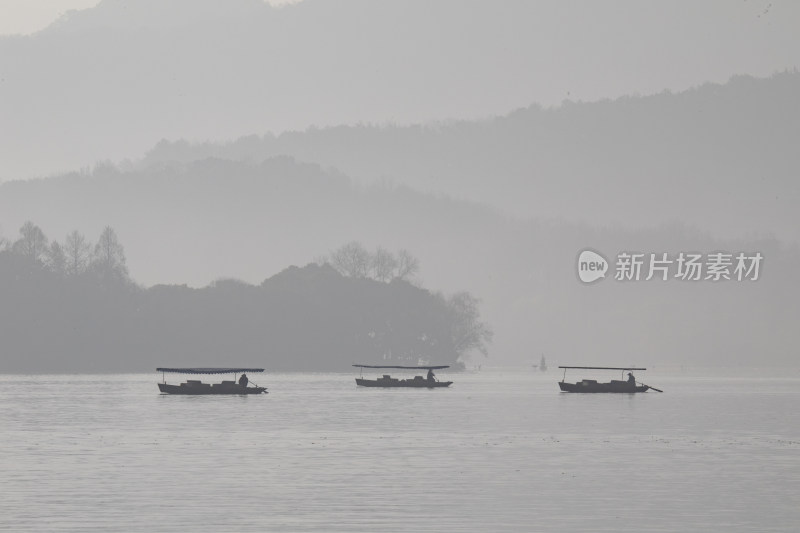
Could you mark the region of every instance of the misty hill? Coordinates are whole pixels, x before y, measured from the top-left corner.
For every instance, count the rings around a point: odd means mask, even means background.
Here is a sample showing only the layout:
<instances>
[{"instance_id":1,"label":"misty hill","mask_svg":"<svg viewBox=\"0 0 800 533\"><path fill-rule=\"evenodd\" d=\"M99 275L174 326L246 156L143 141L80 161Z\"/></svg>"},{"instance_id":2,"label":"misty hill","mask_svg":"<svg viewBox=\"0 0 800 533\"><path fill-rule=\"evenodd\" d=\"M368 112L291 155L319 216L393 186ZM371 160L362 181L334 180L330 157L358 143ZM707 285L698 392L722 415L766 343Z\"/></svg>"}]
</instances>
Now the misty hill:
<instances>
[{"instance_id":1,"label":"misty hill","mask_svg":"<svg viewBox=\"0 0 800 533\"><path fill-rule=\"evenodd\" d=\"M199 290L177 285L158 285L145 290L123 280L99 277L94 269L68 274L9 250L0 252L0 331L1 345L0 372L87 372L150 371L159 365L262 365L273 370L346 371L353 362L415 365L421 360L462 367L459 356L463 354L463 339L478 322L464 315L445 298L400 280L384 283L368 279L345 278L329 265L289 268L256 286L233 280L221 280Z\"/></svg>"},{"instance_id":2,"label":"misty hill","mask_svg":"<svg viewBox=\"0 0 800 533\"><path fill-rule=\"evenodd\" d=\"M495 119L449 122L427 126L343 126L277 135L248 136L229 143L160 142L141 164L194 160L212 157L256 162L275 155L287 155L335 168L361 181L391 180L423 190L444 192L455 197L484 202L520 216L534 216L597 224L617 224L633 228L652 227L667 223L687 223L722 237L772 235L800 243L800 181L800 152L796 148L800 142L800 73L793 71L762 79L736 76L724 85L710 84L676 94L666 93L645 97L630 97L592 103L568 102L555 110L531 106Z\"/></svg>"},{"instance_id":3,"label":"misty hill","mask_svg":"<svg viewBox=\"0 0 800 533\"><path fill-rule=\"evenodd\" d=\"M678 11L668 4L643 7L637 2L575 6L559 2L460 0L375 2L371 0L308 0L278 9L256 0L102 0L95 8L69 13L50 27L31 36L0 36L0 161L0 180L26 178L90 165L101 159L137 158L160 139L227 140L250 134L365 122L426 122L433 119L492 117L537 102L554 106L566 98L598 99L602 97L688 87L706 81L722 81L735 72L765 75L797 64L796 7L776 6L768 26L759 22L751 6L696 2Z\"/></svg>"},{"instance_id":4,"label":"misty hill","mask_svg":"<svg viewBox=\"0 0 800 533\"><path fill-rule=\"evenodd\" d=\"M480 205L422 193L407 187L359 185L343 174L279 156L257 164L213 159L122 170L107 165L54 178L0 184L0 212L4 238L12 242L25 220L35 220L51 238L63 239L68 230L77 229L95 241L93 232L107 225L114 227L125 246L131 278L149 287L161 284L204 287L217 278L237 278L253 285L292 264L308 264L355 239L369 248L408 249L420 260L419 284L449 293L466 290L482 300L481 315L495 330L490 357L494 363L536 363L543 352L551 364L716 364L792 364L796 324L800 314L796 265L800 263L800 250L771 239L719 239L686 225L667 225L633 231L623 227L594 226L541 219L519 220ZM765 257L761 279L757 282L661 281L621 283L607 280L591 286L580 285L575 274L577 252L586 247L596 248L612 260L619 251L662 252L760 252ZM159 288L189 303L199 289Z\"/></svg>"},{"instance_id":5,"label":"misty hill","mask_svg":"<svg viewBox=\"0 0 800 533\"><path fill-rule=\"evenodd\" d=\"M506 110L509 102L525 105L530 99L520 88L512 98L500 88L518 86L501 81L503 71L491 57L530 33L519 18L534 11L523 4L498 9L494 2L451 0L433 3L420 1L387 2L310 0L276 9L258 0L187 0L163 2L152 0L103 0L95 8L72 12L47 29L29 37L0 37L0 115L5 119L0 135L0 157L4 162L0 180L24 178L76 168L107 158L114 160L138 157L161 138L232 139L250 133L401 117L406 121L451 116L473 116ZM455 86L483 86L482 95L501 89L497 97L482 101L471 95L453 98ZM490 37L507 24L515 25L514 37ZM487 33L462 31L479 22L486 25ZM517 58L515 72L523 72L524 58Z\"/></svg>"}]
</instances>

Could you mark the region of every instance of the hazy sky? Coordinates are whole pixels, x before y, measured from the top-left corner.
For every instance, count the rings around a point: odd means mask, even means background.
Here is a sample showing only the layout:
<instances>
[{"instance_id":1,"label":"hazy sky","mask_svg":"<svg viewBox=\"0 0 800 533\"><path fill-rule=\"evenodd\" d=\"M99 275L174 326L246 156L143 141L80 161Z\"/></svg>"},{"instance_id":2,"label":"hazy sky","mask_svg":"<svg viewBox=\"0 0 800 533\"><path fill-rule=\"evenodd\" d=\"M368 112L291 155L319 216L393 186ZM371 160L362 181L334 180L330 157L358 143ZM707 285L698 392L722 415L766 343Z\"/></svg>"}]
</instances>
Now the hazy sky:
<instances>
[{"instance_id":1,"label":"hazy sky","mask_svg":"<svg viewBox=\"0 0 800 533\"><path fill-rule=\"evenodd\" d=\"M42 29L54 21L63 13L73 9L83 9L94 6L99 3L99 0L0 0L0 34L28 34Z\"/></svg>"},{"instance_id":2,"label":"hazy sky","mask_svg":"<svg viewBox=\"0 0 800 533\"><path fill-rule=\"evenodd\" d=\"M368 0L308 0L259 20L265 30L251 35L241 29L248 21L236 10L251 0L106 0L98 9L99 0L0 0L0 34L37 31L72 9L87 10L64 25L76 33L68 38L56 31L29 39L4 39L0 51L0 115L6 128L0 128L0 180L24 179L86 166L105 159L116 161L139 158L161 139L232 140L245 135L360 123L410 124L452 119L472 120L506 114L529 105L560 106L565 100L591 102L607 98L683 91L709 82L724 83L733 75L764 77L800 66L800 2L785 0L611 0L599 2L580 0L403 0L375 2ZM121 29L157 28L149 39L133 31L128 45L85 30L91 26ZM202 13L218 13L227 8L232 16L214 35L226 37L216 43L198 23ZM177 30L169 25L175 21L195 21ZM208 60L220 59L211 78ZM104 101L118 112L111 115L103 112ZM123 116L134 105L145 111ZM223 73L241 83L226 83Z\"/></svg>"},{"instance_id":3,"label":"hazy sky","mask_svg":"<svg viewBox=\"0 0 800 533\"><path fill-rule=\"evenodd\" d=\"M0 35L19 34L27 34L41 30L57 19L61 14L74 9L78 10L92 7L98 4L101 0L0 0ZM289 2L293 0L267 0L270 4L277 5Z\"/></svg>"},{"instance_id":4,"label":"hazy sky","mask_svg":"<svg viewBox=\"0 0 800 533\"><path fill-rule=\"evenodd\" d=\"M534 101L547 105L558 104L564 98L589 100L635 93L647 94L665 89L680 90L709 81L722 82L735 73L766 76L780 70L800 67L800 2L784 0L710 0L701 2L655 1L552 2L531 0L534 16L530 21L530 29L541 51L531 66L539 70L557 58L560 63L570 65L566 73L558 76L551 72L541 80L542 88L530 101L513 103L524 106ZM45 28L67 11L95 7L101 0L0 0L0 35L29 34ZM518 1L497 2L498 10L518 9ZM265 0L274 6L303 0ZM559 78L559 91L544 88L553 82L554 76ZM647 73L654 64L660 72L656 77ZM614 65L625 68L609 74L608 69Z\"/></svg>"}]
</instances>

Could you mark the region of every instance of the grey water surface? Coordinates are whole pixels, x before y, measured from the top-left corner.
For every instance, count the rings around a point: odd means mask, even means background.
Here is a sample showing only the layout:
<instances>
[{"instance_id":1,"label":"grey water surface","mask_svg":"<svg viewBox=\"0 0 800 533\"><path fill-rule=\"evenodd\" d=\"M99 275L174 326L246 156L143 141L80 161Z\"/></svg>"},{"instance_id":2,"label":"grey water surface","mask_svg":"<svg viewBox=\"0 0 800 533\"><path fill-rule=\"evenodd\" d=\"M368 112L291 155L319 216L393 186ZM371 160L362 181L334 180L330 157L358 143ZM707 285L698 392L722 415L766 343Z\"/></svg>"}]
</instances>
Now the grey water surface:
<instances>
[{"instance_id":1,"label":"grey water surface","mask_svg":"<svg viewBox=\"0 0 800 533\"><path fill-rule=\"evenodd\" d=\"M561 394L557 388L561 373L518 369L449 374L455 385L445 390L388 390L355 388L355 373L250 375L252 380L270 389L270 395L242 397L162 396L155 385L162 375L88 375L0 376L0 531L108 531L144 532L357 531L754 531L797 531L800 526L800 376L796 370L771 378L648 372L640 377L666 393L595 395Z\"/></svg>"}]
</instances>

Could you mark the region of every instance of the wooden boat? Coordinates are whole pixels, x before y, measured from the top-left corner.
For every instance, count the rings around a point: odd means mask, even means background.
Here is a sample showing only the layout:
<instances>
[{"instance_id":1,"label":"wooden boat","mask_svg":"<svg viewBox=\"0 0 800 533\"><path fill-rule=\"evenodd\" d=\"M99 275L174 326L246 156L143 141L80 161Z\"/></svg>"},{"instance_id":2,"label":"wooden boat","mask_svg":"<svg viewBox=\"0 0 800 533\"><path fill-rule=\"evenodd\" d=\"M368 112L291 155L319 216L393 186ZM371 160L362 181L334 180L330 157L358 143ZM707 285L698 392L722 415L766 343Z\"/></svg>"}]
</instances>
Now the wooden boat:
<instances>
[{"instance_id":1,"label":"wooden boat","mask_svg":"<svg viewBox=\"0 0 800 533\"><path fill-rule=\"evenodd\" d=\"M647 368L621 367L596 367L574 366L559 366L559 368L564 369L564 376L558 384L562 392L581 393L639 393L646 392L651 389L660 392L664 392L658 389L635 381L632 371L645 371ZM612 380L608 382L599 382L595 380L587 379L574 383L565 383L566 369L604 370L620 370L623 374L628 371L628 380Z\"/></svg>"},{"instance_id":2,"label":"wooden boat","mask_svg":"<svg viewBox=\"0 0 800 533\"><path fill-rule=\"evenodd\" d=\"M353 364L354 367L364 368L383 369L401 369L428 370L427 377L417 375L412 378L405 379L393 378L389 375L385 374L376 379L365 379L362 377L356 378L357 386L372 387L381 387L390 388L394 387L419 388L434 388L449 387L453 381L439 381L432 372L435 370L449 368L449 365L431 366L382 366Z\"/></svg>"},{"instance_id":3,"label":"wooden boat","mask_svg":"<svg viewBox=\"0 0 800 533\"><path fill-rule=\"evenodd\" d=\"M229 368L157 368L157 372L162 372L162 383L158 383L159 390L163 393L169 394L192 395L238 395L267 393L266 388L252 384L246 376L237 381L235 377L240 374L264 372L264 368ZM188 380L177 385L167 384L165 378L165 373L175 373L195 375L234 374L234 381L223 381L219 383L204 383L200 380Z\"/></svg>"}]
</instances>

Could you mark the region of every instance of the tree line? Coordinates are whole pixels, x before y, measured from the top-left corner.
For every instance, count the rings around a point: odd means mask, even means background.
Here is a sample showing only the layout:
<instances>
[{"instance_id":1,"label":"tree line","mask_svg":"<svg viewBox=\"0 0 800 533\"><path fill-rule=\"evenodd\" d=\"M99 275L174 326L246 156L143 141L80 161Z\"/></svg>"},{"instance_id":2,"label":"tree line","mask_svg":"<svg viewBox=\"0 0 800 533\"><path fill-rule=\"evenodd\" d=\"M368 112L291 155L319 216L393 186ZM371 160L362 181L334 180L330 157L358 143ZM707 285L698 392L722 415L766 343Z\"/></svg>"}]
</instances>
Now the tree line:
<instances>
[{"instance_id":1,"label":"tree line","mask_svg":"<svg viewBox=\"0 0 800 533\"><path fill-rule=\"evenodd\" d=\"M27 221L19 228L19 237L13 241L0 237L0 251L6 250L18 256L33 266L43 268L60 277L74 277L90 273L106 279L129 281L129 277L123 245L120 242L114 229L109 226L104 228L98 240L94 245L79 231L74 230L67 235L63 242L48 239L42 229L31 221Z\"/></svg>"},{"instance_id":2,"label":"tree line","mask_svg":"<svg viewBox=\"0 0 800 533\"><path fill-rule=\"evenodd\" d=\"M410 281L418 274L420 266L418 259L411 254L408 250L402 249L395 254L379 246L372 253L357 241L352 241L335 250L328 257L322 257L317 261L321 264L328 263L340 273L345 276L362 279L371 279L382 282L389 282L393 280Z\"/></svg>"},{"instance_id":3,"label":"tree line","mask_svg":"<svg viewBox=\"0 0 800 533\"><path fill-rule=\"evenodd\" d=\"M330 265L343 276L364 280L371 280L384 283L395 282L413 283L420 269L420 261L405 249L401 249L395 254L378 245L374 251L370 251L358 241L351 241L331 252L329 256L318 259L318 263ZM479 309L480 301L468 292L463 291L447 296L441 293L436 293L436 297L442 302L450 317L450 324L453 328L450 336L454 344L454 350L462 354L477 351L485 356L489 355L487 346L493 336L493 331L487 323L481 321Z\"/></svg>"},{"instance_id":4,"label":"tree line","mask_svg":"<svg viewBox=\"0 0 800 533\"><path fill-rule=\"evenodd\" d=\"M173 285L139 286L128 277L124 249L113 229L107 226L94 244L75 230L62 242L51 240L33 222L25 222L14 241L4 241L0 247L0 347L5 355L0 360L0 372L148 371L158 366L258 365L273 370L345 371L354 363L412 364L430 362L461 367L470 353L486 353L493 331L480 317L479 301L466 291L450 295L429 291L409 281L419 271L419 261L406 251L394 254L382 249L369 253L358 243L349 243L331 253L330 260L286 269L255 285L236 280L218 280L202 288Z\"/></svg>"}]
</instances>

